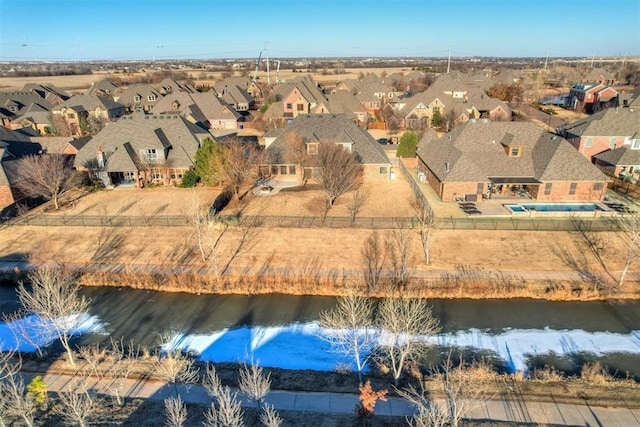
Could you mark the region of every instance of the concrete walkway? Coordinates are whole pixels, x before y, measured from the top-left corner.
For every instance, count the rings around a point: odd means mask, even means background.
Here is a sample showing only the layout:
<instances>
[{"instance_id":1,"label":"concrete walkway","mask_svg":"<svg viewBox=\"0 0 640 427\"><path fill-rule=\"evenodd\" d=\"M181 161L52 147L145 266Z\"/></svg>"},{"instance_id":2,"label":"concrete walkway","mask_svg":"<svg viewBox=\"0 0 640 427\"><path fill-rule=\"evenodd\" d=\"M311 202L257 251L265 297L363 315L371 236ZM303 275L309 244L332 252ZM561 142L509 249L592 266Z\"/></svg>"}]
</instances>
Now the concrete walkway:
<instances>
[{"instance_id":1,"label":"concrete walkway","mask_svg":"<svg viewBox=\"0 0 640 427\"><path fill-rule=\"evenodd\" d=\"M481 402L469 402L472 409L466 418L477 420L490 420L508 423L529 423L537 425L601 426L633 426L640 425L640 409L632 409L625 407L600 407L587 404L582 405L545 402L535 402L493 400ZM267 403L279 410L302 411L353 415L359 397L353 394L314 392L303 392L272 390L266 398ZM136 398L162 400L179 394L185 402L208 405L212 400L201 385L180 385L174 386L155 380L131 380L127 381L123 394L129 398ZM379 401L375 409L375 415L404 417L413 415L414 410L404 399L392 397L385 402ZM45 374L44 379L50 392L74 391L77 381L72 375ZM98 393L109 395L109 391L101 383L89 384L88 388ZM241 399L242 405L248 407L255 407L254 403ZM33 375L25 375L29 381Z\"/></svg>"}]
</instances>

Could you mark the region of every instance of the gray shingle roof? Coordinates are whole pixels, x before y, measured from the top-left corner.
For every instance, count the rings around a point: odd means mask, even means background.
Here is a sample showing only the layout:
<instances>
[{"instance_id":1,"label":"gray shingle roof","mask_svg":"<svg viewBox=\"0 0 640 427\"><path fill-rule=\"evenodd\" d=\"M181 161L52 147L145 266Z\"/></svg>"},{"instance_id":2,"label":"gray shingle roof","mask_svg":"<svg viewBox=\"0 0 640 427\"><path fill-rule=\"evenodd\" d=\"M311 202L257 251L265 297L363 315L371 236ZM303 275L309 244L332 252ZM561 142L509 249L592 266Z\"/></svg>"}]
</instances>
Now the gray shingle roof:
<instances>
[{"instance_id":1,"label":"gray shingle roof","mask_svg":"<svg viewBox=\"0 0 640 427\"><path fill-rule=\"evenodd\" d=\"M216 96L215 92L209 91L210 92L198 93L177 92L167 95L156 103L152 110L156 113L180 113L186 117L193 116L197 121L202 122L206 120L212 122L216 120L237 120L241 115L232 107ZM177 110L174 108L179 104Z\"/></svg>"},{"instance_id":2,"label":"gray shingle roof","mask_svg":"<svg viewBox=\"0 0 640 427\"><path fill-rule=\"evenodd\" d=\"M340 142L352 143L352 151L359 156L363 164L381 164L388 165L389 161L383 149L367 131L355 125L348 116L339 114L312 114L308 115L299 115L284 128L279 130L279 135L266 150L271 159L271 163L283 163L283 150L282 143L285 135L292 132L304 138L305 141L331 142L336 143ZM276 132L264 135L273 136Z\"/></svg>"},{"instance_id":3,"label":"gray shingle roof","mask_svg":"<svg viewBox=\"0 0 640 427\"><path fill-rule=\"evenodd\" d=\"M116 111L124 109L124 105L120 103L112 101L111 99L94 95L75 95L62 103L59 104L53 109L58 112L64 108L70 108L76 111L94 111L99 108L109 111Z\"/></svg>"},{"instance_id":4,"label":"gray shingle roof","mask_svg":"<svg viewBox=\"0 0 640 427\"><path fill-rule=\"evenodd\" d=\"M632 108L609 108L585 118L564 125L563 128L569 135L582 136L625 136L632 137L635 135L640 135L640 110Z\"/></svg>"},{"instance_id":5,"label":"gray shingle roof","mask_svg":"<svg viewBox=\"0 0 640 427\"><path fill-rule=\"evenodd\" d=\"M604 175L565 140L548 133L533 123L523 122L495 122L478 120L468 122L438 139L422 139L418 155L442 182L487 182L489 177L526 177L546 181L605 180ZM519 157L508 157L506 145L519 148Z\"/></svg>"},{"instance_id":6,"label":"gray shingle roof","mask_svg":"<svg viewBox=\"0 0 640 427\"><path fill-rule=\"evenodd\" d=\"M608 150L602 153L595 155L594 157L599 160L607 163L611 165L619 166L636 165L640 165L640 150L634 150L625 146L623 146L612 150Z\"/></svg>"},{"instance_id":7,"label":"gray shingle roof","mask_svg":"<svg viewBox=\"0 0 640 427\"><path fill-rule=\"evenodd\" d=\"M140 161L137 157L141 150L154 149L164 152L168 150L167 161L175 167L189 167L193 165L193 158L201 140L212 135L208 132L177 115L147 115L139 113L120 118L117 122L107 124L104 129L77 151L75 162L76 167L83 166L89 161L95 158L99 146L107 157L107 171L129 171L131 166Z\"/></svg>"}]
</instances>

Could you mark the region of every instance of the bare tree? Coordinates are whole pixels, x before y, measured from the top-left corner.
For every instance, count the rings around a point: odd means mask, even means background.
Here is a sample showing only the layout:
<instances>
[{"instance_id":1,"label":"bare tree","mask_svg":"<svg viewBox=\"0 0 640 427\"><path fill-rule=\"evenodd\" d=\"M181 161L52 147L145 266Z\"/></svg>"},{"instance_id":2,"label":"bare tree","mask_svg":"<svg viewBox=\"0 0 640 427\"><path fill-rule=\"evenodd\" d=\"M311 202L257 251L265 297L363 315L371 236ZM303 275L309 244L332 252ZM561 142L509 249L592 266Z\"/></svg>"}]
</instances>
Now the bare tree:
<instances>
[{"instance_id":1,"label":"bare tree","mask_svg":"<svg viewBox=\"0 0 640 427\"><path fill-rule=\"evenodd\" d=\"M414 211L416 224L420 237L424 256L426 264L429 265L431 260L431 250L432 236L438 225L438 221L430 205L423 199L416 196L411 205Z\"/></svg>"},{"instance_id":2,"label":"bare tree","mask_svg":"<svg viewBox=\"0 0 640 427\"><path fill-rule=\"evenodd\" d=\"M302 184L305 184L305 177L304 170L309 160L309 156L305 142L303 137L293 132L285 134L282 141L282 150L285 162L297 165L301 170L301 175L300 175Z\"/></svg>"},{"instance_id":3,"label":"bare tree","mask_svg":"<svg viewBox=\"0 0 640 427\"><path fill-rule=\"evenodd\" d=\"M350 193L350 196L347 200L347 205L346 205L351 217L351 223L354 224L356 217L360 212L367 201L369 197L369 193L364 189L360 188Z\"/></svg>"},{"instance_id":4,"label":"bare tree","mask_svg":"<svg viewBox=\"0 0 640 427\"><path fill-rule=\"evenodd\" d=\"M411 240L410 230L401 225L400 227L392 230L387 238L387 251L389 253L395 276L396 285L401 287L407 284L409 277L408 267L412 259L412 255L410 250Z\"/></svg>"},{"instance_id":5,"label":"bare tree","mask_svg":"<svg viewBox=\"0 0 640 427\"><path fill-rule=\"evenodd\" d=\"M270 373L265 375L262 368L257 366L254 362L250 365L244 364L240 370L240 376L239 387L242 392L250 401L254 401L259 407L263 406L265 397L266 397L270 390L271 384Z\"/></svg>"},{"instance_id":6,"label":"bare tree","mask_svg":"<svg viewBox=\"0 0 640 427\"><path fill-rule=\"evenodd\" d=\"M38 155L26 156L18 161L16 185L19 190L26 196L42 196L49 200L53 200L56 211L60 208L59 199L61 195L74 188L80 183L79 175L73 168L73 162L69 156L58 154L44 154Z\"/></svg>"},{"instance_id":7,"label":"bare tree","mask_svg":"<svg viewBox=\"0 0 640 427\"><path fill-rule=\"evenodd\" d=\"M626 276L630 268L640 260L640 214L634 213L625 216L618 221L621 227L620 238L624 245L624 249L623 256L624 264L618 280L618 286L621 288L624 284Z\"/></svg>"},{"instance_id":8,"label":"bare tree","mask_svg":"<svg viewBox=\"0 0 640 427\"><path fill-rule=\"evenodd\" d=\"M194 361L190 358L180 349L169 349L158 353L153 371L154 374L157 378L175 386L178 383L184 383L188 384L197 383L199 369L194 366Z\"/></svg>"},{"instance_id":9,"label":"bare tree","mask_svg":"<svg viewBox=\"0 0 640 427\"><path fill-rule=\"evenodd\" d=\"M444 402L432 401L423 389L421 393L411 386L403 390L395 389L398 393L416 407L418 412L411 421L411 425L422 426L433 425L458 427L462 419L472 410L480 405L483 397L487 391L486 385L481 378L487 372L494 372L486 362L474 362L470 364L465 364L461 357L455 362L451 350L446 359L439 368L432 370L432 374L438 382L436 392L444 396Z\"/></svg>"},{"instance_id":10,"label":"bare tree","mask_svg":"<svg viewBox=\"0 0 640 427\"><path fill-rule=\"evenodd\" d=\"M244 427L243 417L243 413L240 402L237 399L237 392L232 392L228 386L223 387L216 373L215 369L212 365L208 365L202 383L209 395L215 398L217 402L212 402L210 407L205 414L206 422L203 424L208 427Z\"/></svg>"},{"instance_id":11,"label":"bare tree","mask_svg":"<svg viewBox=\"0 0 640 427\"><path fill-rule=\"evenodd\" d=\"M262 161L263 156L258 147L253 144L243 142L235 138L231 138L223 142L223 155L214 157L213 162L213 166L218 172L222 183L231 193L237 199L241 199L246 189L247 183L253 185L258 176L258 168Z\"/></svg>"},{"instance_id":12,"label":"bare tree","mask_svg":"<svg viewBox=\"0 0 640 427\"><path fill-rule=\"evenodd\" d=\"M0 356L0 426L11 425L11 420L18 419L24 425L33 427L38 406L34 397L25 392L25 387L23 378L18 372L21 366L21 362L13 362L13 353L6 353Z\"/></svg>"},{"instance_id":13,"label":"bare tree","mask_svg":"<svg viewBox=\"0 0 640 427\"><path fill-rule=\"evenodd\" d=\"M377 323L383 332L381 348L390 363L395 385L398 385L399 379L407 363L415 360L430 347L425 343L424 338L438 333L440 329L438 320L433 317L431 309L426 300L417 298L406 298L401 296L382 299L378 306Z\"/></svg>"},{"instance_id":14,"label":"bare tree","mask_svg":"<svg viewBox=\"0 0 640 427\"><path fill-rule=\"evenodd\" d=\"M324 329L319 337L329 343L333 352L345 356L353 358L356 365L359 381L362 385L362 372L370 357L370 352L374 346L374 337L371 329L373 325L373 305L370 298L355 295L354 291L349 291L347 296L337 298L336 306L332 309L320 313L320 326Z\"/></svg>"},{"instance_id":15,"label":"bare tree","mask_svg":"<svg viewBox=\"0 0 640 427\"><path fill-rule=\"evenodd\" d=\"M93 346L86 346L80 347L78 351L79 355L85 362L82 373L88 377L92 377L96 379L100 382L107 392L114 397L116 404L120 405L124 404L123 394L127 384L127 380L136 365L136 361L140 353L135 349L131 343L126 349L122 342L111 339L111 343L110 348L100 347L98 343Z\"/></svg>"},{"instance_id":16,"label":"bare tree","mask_svg":"<svg viewBox=\"0 0 640 427\"><path fill-rule=\"evenodd\" d=\"M171 397L164 400L166 418L165 419L165 426L170 427L182 427L187 419L187 409L185 404L179 395L176 397Z\"/></svg>"},{"instance_id":17,"label":"bare tree","mask_svg":"<svg viewBox=\"0 0 640 427\"><path fill-rule=\"evenodd\" d=\"M61 416L68 425L82 427L86 427L90 425L91 418L96 414L97 406L95 399L89 392L85 391L74 390L70 392L63 392L58 395L60 401L60 405L54 408L54 412Z\"/></svg>"},{"instance_id":18,"label":"bare tree","mask_svg":"<svg viewBox=\"0 0 640 427\"><path fill-rule=\"evenodd\" d=\"M35 316L39 332L47 333L56 337L65 349L70 364L75 366L74 352L71 347L70 342L74 332L83 320L83 316L89 309L89 300L79 296L80 288L71 274L63 270L44 267L29 273L28 278L31 290L27 288L23 282L18 283L17 295L24 314Z\"/></svg>"},{"instance_id":19,"label":"bare tree","mask_svg":"<svg viewBox=\"0 0 640 427\"><path fill-rule=\"evenodd\" d=\"M274 407L270 405L265 405L260 416L260 422L266 427L279 427L282 425L283 421Z\"/></svg>"},{"instance_id":20,"label":"bare tree","mask_svg":"<svg viewBox=\"0 0 640 427\"><path fill-rule=\"evenodd\" d=\"M358 158L355 154L343 148L339 145L325 142L319 144L318 155L314 158L315 164L319 169L319 182L322 189L325 194L326 203L325 210L325 216L328 211L335 203L340 196L350 191L354 191L360 187L363 175L363 167Z\"/></svg>"},{"instance_id":21,"label":"bare tree","mask_svg":"<svg viewBox=\"0 0 640 427\"><path fill-rule=\"evenodd\" d=\"M386 254L384 245L378 231L374 230L366 240L361 252L362 259L365 266L364 271L364 279L370 291L377 291L382 281L382 272L386 258Z\"/></svg>"},{"instance_id":22,"label":"bare tree","mask_svg":"<svg viewBox=\"0 0 640 427\"><path fill-rule=\"evenodd\" d=\"M197 245L203 262L206 262L215 251L215 248L219 241L222 233L213 233L212 224L215 220L215 218L208 206L198 198L196 192L193 192L188 204L186 208L188 217L193 227Z\"/></svg>"}]
</instances>

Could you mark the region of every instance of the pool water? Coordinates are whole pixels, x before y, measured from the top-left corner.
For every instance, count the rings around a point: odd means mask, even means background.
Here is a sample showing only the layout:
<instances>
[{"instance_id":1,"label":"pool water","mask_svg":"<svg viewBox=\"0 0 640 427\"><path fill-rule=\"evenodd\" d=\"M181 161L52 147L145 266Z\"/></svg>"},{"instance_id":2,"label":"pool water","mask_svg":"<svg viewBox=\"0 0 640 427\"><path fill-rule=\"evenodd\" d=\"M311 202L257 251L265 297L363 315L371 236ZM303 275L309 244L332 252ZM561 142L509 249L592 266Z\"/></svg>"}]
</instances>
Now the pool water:
<instances>
[{"instance_id":1,"label":"pool water","mask_svg":"<svg viewBox=\"0 0 640 427\"><path fill-rule=\"evenodd\" d=\"M605 211L606 209L601 205L594 203L525 203L521 204L517 204L503 205L509 210L514 213L531 211L546 212L586 212Z\"/></svg>"}]
</instances>

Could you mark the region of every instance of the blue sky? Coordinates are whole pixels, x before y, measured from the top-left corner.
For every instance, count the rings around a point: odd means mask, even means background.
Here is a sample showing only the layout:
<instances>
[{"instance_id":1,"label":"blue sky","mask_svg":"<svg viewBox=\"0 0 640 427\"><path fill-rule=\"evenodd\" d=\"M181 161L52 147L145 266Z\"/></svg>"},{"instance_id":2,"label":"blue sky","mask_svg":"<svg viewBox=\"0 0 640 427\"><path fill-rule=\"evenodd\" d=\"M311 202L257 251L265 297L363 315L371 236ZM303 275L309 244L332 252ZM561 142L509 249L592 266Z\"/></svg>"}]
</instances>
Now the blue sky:
<instances>
[{"instance_id":1,"label":"blue sky","mask_svg":"<svg viewBox=\"0 0 640 427\"><path fill-rule=\"evenodd\" d=\"M243 1L195 0L0 0L0 60L36 60L45 61L68 60L244 58L257 56L268 40L270 57L375 56L446 56L450 47L453 56L529 56L544 57L548 50L550 56L640 56L640 0L491 0L389 0L385 1L317 0L247 0Z\"/></svg>"}]
</instances>

